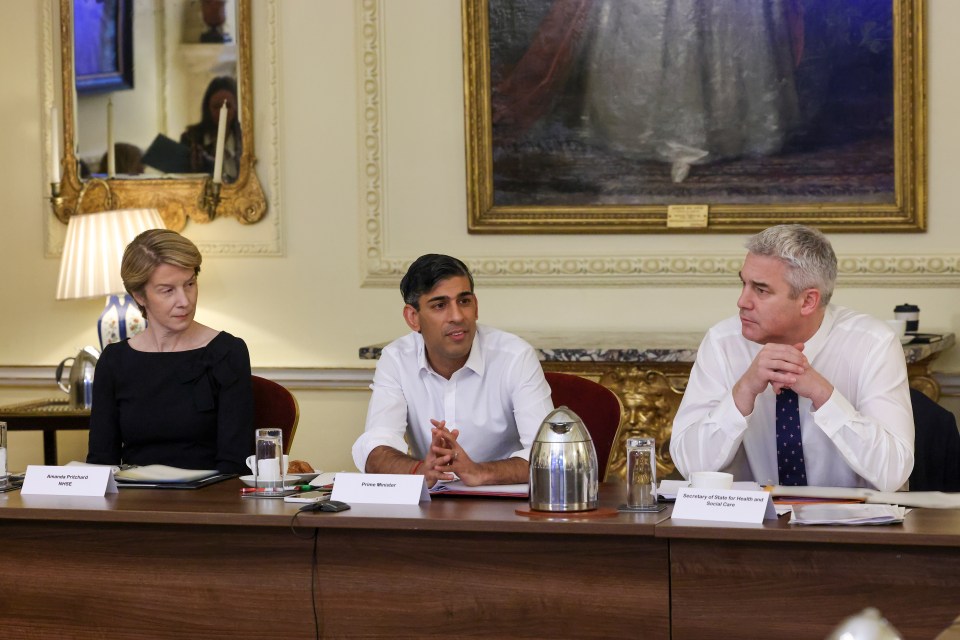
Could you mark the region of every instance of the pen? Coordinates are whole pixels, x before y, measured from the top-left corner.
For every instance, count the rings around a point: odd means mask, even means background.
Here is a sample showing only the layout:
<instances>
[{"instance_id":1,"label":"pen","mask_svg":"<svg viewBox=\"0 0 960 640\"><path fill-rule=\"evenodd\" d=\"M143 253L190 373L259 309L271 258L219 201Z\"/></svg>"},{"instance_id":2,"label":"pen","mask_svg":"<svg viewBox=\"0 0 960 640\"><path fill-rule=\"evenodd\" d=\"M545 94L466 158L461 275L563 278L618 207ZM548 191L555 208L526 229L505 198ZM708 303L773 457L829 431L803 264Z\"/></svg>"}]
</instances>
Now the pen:
<instances>
[{"instance_id":1,"label":"pen","mask_svg":"<svg viewBox=\"0 0 960 640\"><path fill-rule=\"evenodd\" d=\"M263 487L255 488L257 487L245 487L241 489L241 494L246 494L260 492L268 492L266 491L274 492L279 489ZM283 488L278 490L283 490L308 491L313 489L312 485L307 484L305 485L297 485Z\"/></svg>"}]
</instances>

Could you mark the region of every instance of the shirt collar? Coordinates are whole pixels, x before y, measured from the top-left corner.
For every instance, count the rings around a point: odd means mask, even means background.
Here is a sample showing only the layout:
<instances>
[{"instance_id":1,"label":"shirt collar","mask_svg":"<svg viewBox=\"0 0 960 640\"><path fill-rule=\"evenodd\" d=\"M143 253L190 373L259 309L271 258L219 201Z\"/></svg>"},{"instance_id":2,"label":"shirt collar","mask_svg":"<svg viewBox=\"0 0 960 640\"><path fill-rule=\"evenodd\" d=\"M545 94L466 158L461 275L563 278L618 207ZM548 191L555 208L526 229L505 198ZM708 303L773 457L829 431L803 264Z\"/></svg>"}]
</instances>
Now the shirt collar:
<instances>
[{"instance_id":1,"label":"shirt collar","mask_svg":"<svg viewBox=\"0 0 960 640\"><path fill-rule=\"evenodd\" d=\"M464 368L469 369L482 377L485 369L485 362L482 345L482 333L479 325L477 325L473 342L469 356Z\"/></svg>"},{"instance_id":2,"label":"shirt collar","mask_svg":"<svg viewBox=\"0 0 960 640\"><path fill-rule=\"evenodd\" d=\"M485 361L483 356L482 341L482 332L480 326L478 325L468 359L462 369L468 369L481 376L483 375L485 368ZM426 355L426 351L425 344L421 335L417 332L417 351L418 367L421 372L429 372L438 375L430 365Z\"/></svg>"},{"instance_id":3,"label":"shirt collar","mask_svg":"<svg viewBox=\"0 0 960 640\"><path fill-rule=\"evenodd\" d=\"M825 344L832 330L835 320L835 310L833 305L828 305L825 310L824 316L820 326L816 332L805 344L803 352L808 361L812 361L819 353Z\"/></svg>"}]
</instances>

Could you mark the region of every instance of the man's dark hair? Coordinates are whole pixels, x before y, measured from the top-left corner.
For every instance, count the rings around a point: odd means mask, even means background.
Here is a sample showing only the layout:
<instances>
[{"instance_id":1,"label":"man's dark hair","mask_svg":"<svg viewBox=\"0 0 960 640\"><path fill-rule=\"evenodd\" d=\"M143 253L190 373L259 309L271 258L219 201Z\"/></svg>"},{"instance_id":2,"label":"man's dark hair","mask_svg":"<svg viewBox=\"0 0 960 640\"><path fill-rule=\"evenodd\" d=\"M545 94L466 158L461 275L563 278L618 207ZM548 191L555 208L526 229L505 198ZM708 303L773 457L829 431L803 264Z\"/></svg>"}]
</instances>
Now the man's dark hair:
<instances>
[{"instance_id":1,"label":"man's dark hair","mask_svg":"<svg viewBox=\"0 0 960 640\"><path fill-rule=\"evenodd\" d=\"M467 266L461 261L453 257L441 254L425 254L414 261L410 266L401 281L400 289L404 302L419 310L419 298L430 291L441 281L451 277L464 276L469 279L471 293L474 288L474 280Z\"/></svg>"}]
</instances>

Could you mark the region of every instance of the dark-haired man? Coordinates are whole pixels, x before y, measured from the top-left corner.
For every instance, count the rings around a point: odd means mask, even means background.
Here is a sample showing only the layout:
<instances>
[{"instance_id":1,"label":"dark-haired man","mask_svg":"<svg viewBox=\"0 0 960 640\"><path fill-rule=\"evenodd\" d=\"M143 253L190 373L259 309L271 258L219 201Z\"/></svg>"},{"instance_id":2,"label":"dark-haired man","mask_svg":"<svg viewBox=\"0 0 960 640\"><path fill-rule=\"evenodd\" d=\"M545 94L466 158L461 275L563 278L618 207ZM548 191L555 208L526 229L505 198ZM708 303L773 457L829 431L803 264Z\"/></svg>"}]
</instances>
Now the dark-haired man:
<instances>
[{"instance_id":1,"label":"dark-haired man","mask_svg":"<svg viewBox=\"0 0 960 640\"><path fill-rule=\"evenodd\" d=\"M478 305L472 276L463 261L445 255L427 254L414 261L401 281L404 320L413 332L384 347L375 372L365 430L351 450L358 469L371 473L414 473L424 475L428 485L458 477L467 485L527 483L529 450L544 417L553 409L551 393L533 349L520 337L477 324Z\"/></svg>"}]
</instances>

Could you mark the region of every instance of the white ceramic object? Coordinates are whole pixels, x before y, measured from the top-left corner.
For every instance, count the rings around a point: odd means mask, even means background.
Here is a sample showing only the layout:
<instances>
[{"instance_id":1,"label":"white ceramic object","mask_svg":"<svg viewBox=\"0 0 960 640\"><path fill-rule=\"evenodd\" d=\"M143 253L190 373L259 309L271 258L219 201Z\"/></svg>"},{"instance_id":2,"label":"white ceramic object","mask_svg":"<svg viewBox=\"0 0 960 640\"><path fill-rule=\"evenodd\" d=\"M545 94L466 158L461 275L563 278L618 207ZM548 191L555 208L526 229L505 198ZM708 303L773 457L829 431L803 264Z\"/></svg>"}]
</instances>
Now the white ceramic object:
<instances>
[{"instance_id":1,"label":"white ceramic object","mask_svg":"<svg viewBox=\"0 0 960 640\"><path fill-rule=\"evenodd\" d=\"M716 472L702 471L692 473L690 479L690 486L694 488L703 489L711 489L728 490L732 487L733 481L733 474L722 472Z\"/></svg>"}]
</instances>

